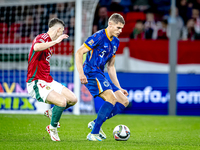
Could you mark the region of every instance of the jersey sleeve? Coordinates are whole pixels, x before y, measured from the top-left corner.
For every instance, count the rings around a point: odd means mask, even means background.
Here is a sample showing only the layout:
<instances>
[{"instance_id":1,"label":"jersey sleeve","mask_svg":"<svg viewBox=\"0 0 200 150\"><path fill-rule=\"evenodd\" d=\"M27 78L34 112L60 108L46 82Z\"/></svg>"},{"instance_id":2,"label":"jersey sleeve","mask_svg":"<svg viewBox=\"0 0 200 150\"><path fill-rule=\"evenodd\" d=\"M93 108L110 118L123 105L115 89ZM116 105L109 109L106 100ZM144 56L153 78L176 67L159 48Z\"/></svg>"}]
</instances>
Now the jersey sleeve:
<instances>
[{"instance_id":1,"label":"jersey sleeve","mask_svg":"<svg viewBox=\"0 0 200 150\"><path fill-rule=\"evenodd\" d=\"M101 40L101 36L100 33L96 33L94 34L87 39L84 44L87 49L90 50L94 49L97 45L98 46Z\"/></svg>"},{"instance_id":2,"label":"jersey sleeve","mask_svg":"<svg viewBox=\"0 0 200 150\"><path fill-rule=\"evenodd\" d=\"M37 36L34 40L33 45L37 43L45 43L45 39L41 36Z\"/></svg>"}]
</instances>

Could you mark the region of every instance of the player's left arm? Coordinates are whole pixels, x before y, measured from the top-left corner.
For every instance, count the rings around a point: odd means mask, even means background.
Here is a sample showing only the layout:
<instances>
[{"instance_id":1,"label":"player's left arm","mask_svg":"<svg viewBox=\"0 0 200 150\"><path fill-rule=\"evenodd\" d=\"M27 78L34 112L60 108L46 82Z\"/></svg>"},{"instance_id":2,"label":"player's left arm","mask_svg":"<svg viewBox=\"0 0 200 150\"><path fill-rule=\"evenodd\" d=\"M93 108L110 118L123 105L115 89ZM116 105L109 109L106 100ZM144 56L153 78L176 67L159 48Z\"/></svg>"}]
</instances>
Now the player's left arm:
<instances>
[{"instance_id":1,"label":"player's left arm","mask_svg":"<svg viewBox=\"0 0 200 150\"><path fill-rule=\"evenodd\" d=\"M115 65L114 67L115 61L115 56L114 56L108 61L107 65L107 69L109 76L112 81L124 94L124 95L128 96L128 92L124 89L122 89L119 83L116 72Z\"/></svg>"}]
</instances>

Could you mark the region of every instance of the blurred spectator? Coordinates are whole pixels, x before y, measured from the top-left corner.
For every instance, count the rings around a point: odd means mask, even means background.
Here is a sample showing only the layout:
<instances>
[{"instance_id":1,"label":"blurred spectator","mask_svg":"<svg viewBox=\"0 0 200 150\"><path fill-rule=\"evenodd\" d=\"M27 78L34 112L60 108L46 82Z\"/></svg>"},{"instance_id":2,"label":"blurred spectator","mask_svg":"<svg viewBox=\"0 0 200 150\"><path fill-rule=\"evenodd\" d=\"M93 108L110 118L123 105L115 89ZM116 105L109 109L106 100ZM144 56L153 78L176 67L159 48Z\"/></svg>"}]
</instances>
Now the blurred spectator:
<instances>
[{"instance_id":1,"label":"blurred spectator","mask_svg":"<svg viewBox=\"0 0 200 150\"><path fill-rule=\"evenodd\" d=\"M190 4L192 3L187 1L187 0L179 0L181 1L177 1L177 7L179 11L179 14L182 18L184 22L184 25L186 25L188 19L191 17L192 13L192 8L193 4Z\"/></svg>"},{"instance_id":2,"label":"blurred spectator","mask_svg":"<svg viewBox=\"0 0 200 150\"><path fill-rule=\"evenodd\" d=\"M16 6L10 6L6 7L0 7L0 21L3 23L7 23L8 27L9 26L16 21L16 13L15 15L16 10Z\"/></svg>"},{"instance_id":3,"label":"blurred spectator","mask_svg":"<svg viewBox=\"0 0 200 150\"><path fill-rule=\"evenodd\" d=\"M192 18L194 19L195 23L194 27L195 31L196 35L197 34L195 39L200 39L200 35L199 37L200 33L200 21L199 10L195 8L193 9L192 10Z\"/></svg>"},{"instance_id":4,"label":"blurred spectator","mask_svg":"<svg viewBox=\"0 0 200 150\"><path fill-rule=\"evenodd\" d=\"M93 25L93 33L97 32L98 30L105 29L108 25L108 19L107 8L103 6L104 7L100 7L98 11L98 16L95 17Z\"/></svg>"},{"instance_id":5,"label":"blurred spectator","mask_svg":"<svg viewBox=\"0 0 200 150\"><path fill-rule=\"evenodd\" d=\"M131 39L144 39L145 38L144 27L143 21L139 20L137 20L134 28L130 36Z\"/></svg>"},{"instance_id":6,"label":"blurred spectator","mask_svg":"<svg viewBox=\"0 0 200 150\"><path fill-rule=\"evenodd\" d=\"M58 18L57 13L53 13L49 14L49 20L53 18Z\"/></svg>"},{"instance_id":7,"label":"blurred spectator","mask_svg":"<svg viewBox=\"0 0 200 150\"><path fill-rule=\"evenodd\" d=\"M5 7L0 7L0 23L6 23L5 9Z\"/></svg>"},{"instance_id":8,"label":"blurred spectator","mask_svg":"<svg viewBox=\"0 0 200 150\"><path fill-rule=\"evenodd\" d=\"M152 39L153 33L156 27L156 23L154 18L154 14L150 12L149 12L147 13L146 14L146 20L144 24L145 35L145 39Z\"/></svg>"},{"instance_id":9,"label":"blurred spectator","mask_svg":"<svg viewBox=\"0 0 200 150\"><path fill-rule=\"evenodd\" d=\"M130 7L132 4L132 0L121 0L120 5L123 6L123 12L126 13L130 11Z\"/></svg>"},{"instance_id":10,"label":"blurred spectator","mask_svg":"<svg viewBox=\"0 0 200 150\"><path fill-rule=\"evenodd\" d=\"M183 29L184 25L184 24L183 20L179 14L177 6L175 12L176 10L175 14L176 12L175 16L176 15L175 17L176 21L176 31L177 39L180 39L181 37L181 33ZM164 16L163 15L163 19L167 20L168 21L168 25L171 21L171 18L172 20L170 13L171 15L171 10L170 8L169 14L168 14ZM170 34L169 35L170 37Z\"/></svg>"},{"instance_id":11,"label":"blurred spectator","mask_svg":"<svg viewBox=\"0 0 200 150\"><path fill-rule=\"evenodd\" d=\"M195 23L194 19L190 19L187 21L186 28L185 26L182 34L182 40L195 40L196 37L194 36L196 36L195 29L194 30Z\"/></svg>"},{"instance_id":12,"label":"blurred spectator","mask_svg":"<svg viewBox=\"0 0 200 150\"><path fill-rule=\"evenodd\" d=\"M35 6L35 10L34 14L36 14L32 17L34 17L34 27L35 25L34 30L36 31L33 31L37 33L35 34L40 34L46 32L48 29L48 25L47 27L48 23L48 19L49 15L48 15L46 10L44 6L45 5L37 5Z\"/></svg>"},{"instance_id":13,"label":"blurred spectator","mask_svg":"<svg viewBox=\"0 0 200 150\"><path fill-rule=\"evenodd\" d=\"M157 23L157 27L155 31L154 29L154 32L153 39L168 39L169 34L169 30L168 21L164 19L162 21Z\"/></svg>"},{"instance_id":14,"label":"blurred spectator","mask_svg":"<svg viewBox=\"0 0 200 150\"><path fill-rule=\"evenodd\" d=\"M107 10L110 11L121 12L119 11L126 13L130 11L132 4L132 0L99 0L100 7L101 6L105 6L109 9Z\"/></svg>"},{"instance_id":15,"label":"blurred spectator","mask_svg":"<svg viewBox=\"0 0 200 150\"><path fill-rule=\"evenodd\" d=\"M24 22L22 24L19 29L18 33L20 33L20 34L19 36L23 38L26 37L32 40L34 39L34 38L37 34L38 33L34 33L34 21L32 16L34 15L29 14L31 15L27 15Z\"/></svg>"},{"instance_id":16,"label":"blurred spectator","mask_svg":"<svg viewBox=\"0 0 200 150\"><path fill-rule=\"evenodd\" d=\"M192 18L196 20L199 18L199 10L195 8L193 8L192 11Z\"/></svg>"},{"instance_id":17,"label":"blurred spectator","mask_svg":"<svg viewBox=\"0 0 200 150\"><path fill-rule=\"evenodd\" d=\"M145 11L151 8L150 7L151 0L132 0L132 11Z\"/></svg>"},{"instance_id":18,"label":"blurred spectator","mask_svg":"<svg viewBox=\"0 0 200 150\"><path fill-rule=\"evenodd\" d=\"M70 20L70 25L68 26L68 30L67 35L68 33L70 42L73 41L74 41L74 36L75 32L74 34L75 30L74 31L75 27L75 17L71 17ZM70 45L75 45L73 43Z\"/></svg>"},{"instance_id":19,"label":"blurred spectator","mask_svg":"<svg viewBox=\"0 0 200 150\"><path fill-rule=\"evenodd\" d=\"M112 0L111 3L108 8L109 8L109 11L119 12L123 12L124 10L123 6L120 4L121 0Z\"/></svg>"},{"instance_id":20,"label":"blurred spectator","mask_svg":"<svg viewBox=\"0 0 200 150\"><path fill-rule=\"evenodd\" d=\"M65 25L68 27L70 24L70 18L75 16L74 12L70 12L73 11L74 11L74 5L73 7L72 3L57 3L56 6L55 14L56 13L58 18L64 21Z\"/></svg>"},{"instance_id":21,"label":"blurred spectator","mask_svg":"<svg viewBox=\"0 0 200 150\"><path fill-rule=\"evenodd\" d=\"M108 7L111 3L112 0L99 0L100 7L101 6L107 6Z\"/></svg>"}]
</instances>

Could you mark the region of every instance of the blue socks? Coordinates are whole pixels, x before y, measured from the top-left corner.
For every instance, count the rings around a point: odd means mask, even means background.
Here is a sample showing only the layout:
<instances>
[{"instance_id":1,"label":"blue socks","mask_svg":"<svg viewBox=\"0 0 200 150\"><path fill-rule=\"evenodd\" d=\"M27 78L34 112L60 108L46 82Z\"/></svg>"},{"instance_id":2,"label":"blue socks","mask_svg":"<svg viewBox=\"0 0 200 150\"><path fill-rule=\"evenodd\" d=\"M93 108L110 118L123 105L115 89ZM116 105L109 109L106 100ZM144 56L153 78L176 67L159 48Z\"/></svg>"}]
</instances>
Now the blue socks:
<instances>
[{"instance_id":1,"label":"blue socks","mask_svg":"<svg viewBox=\"0 0 200 150\"><path fill-rule=\"evenodd\" d=\"M105 101L105 102L100 109L97 116L97 119L96 119L94 127L91 133L94 134L99 134L99 132L100 128L104 121L108 118L112 111L114 107L113 104L112 104L109 102Z\"/></svg>"},{"instance_id":2,"label":"blue socks","mask_svg":"<svg viewBox=\"0 0 200 150\"><path fill-rule=\"evenodd\" d=\"M116 102L115 106L108 118L109 119L116 115L117 114L123 111L126 107L122 104L118 102Z\"/></svg>"},{"instance_id":3,"label":"blue socks","mask_svg":"<svg viewBox=\"0 0 200 150\"><path fill-rule=\"evenodd\" d=\"M122 104L118 102L117 101L113 109L108 118L109 119L116 115L117 114L123 111L126 107ZM96 122L96 119L93 121Z\"/></svg>"}]
</instances>

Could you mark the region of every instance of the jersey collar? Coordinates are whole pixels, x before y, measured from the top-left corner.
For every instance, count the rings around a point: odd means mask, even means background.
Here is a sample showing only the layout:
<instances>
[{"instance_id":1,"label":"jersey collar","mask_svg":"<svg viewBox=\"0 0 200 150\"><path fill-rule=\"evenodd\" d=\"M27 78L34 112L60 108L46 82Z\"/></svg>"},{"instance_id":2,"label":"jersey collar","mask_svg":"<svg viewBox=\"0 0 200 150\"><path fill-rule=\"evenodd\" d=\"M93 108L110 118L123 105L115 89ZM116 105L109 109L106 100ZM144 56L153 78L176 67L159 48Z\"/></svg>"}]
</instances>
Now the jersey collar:
<instances>
[{"instance_id":1,"label":"jersey collar","mask_svg":"<svg viewBox=\"0 0 200 150\"><path fill-rule=\"evenodd\" d=\"M107 29L105 29L105 31L107 38L111 41L112 41L110 37L108 36Z\"/></svg>"}]
</instances>

